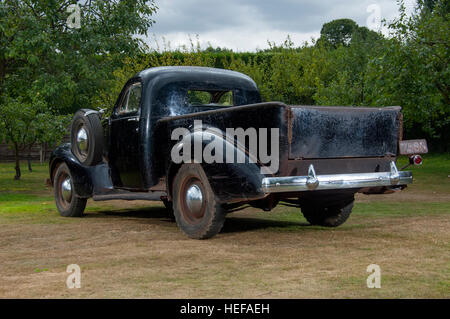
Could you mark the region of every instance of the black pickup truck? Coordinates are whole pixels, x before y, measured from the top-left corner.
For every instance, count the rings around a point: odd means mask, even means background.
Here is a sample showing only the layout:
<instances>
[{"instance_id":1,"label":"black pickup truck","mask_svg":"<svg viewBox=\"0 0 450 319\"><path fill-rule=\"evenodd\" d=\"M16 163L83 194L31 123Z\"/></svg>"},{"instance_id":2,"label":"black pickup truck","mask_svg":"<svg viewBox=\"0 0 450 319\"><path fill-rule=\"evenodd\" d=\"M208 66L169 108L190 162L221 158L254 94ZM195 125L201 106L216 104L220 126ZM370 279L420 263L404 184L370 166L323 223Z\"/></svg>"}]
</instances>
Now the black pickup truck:
<instances>
[{"instance_id":1,"label":"black pickup truck","mask_svg":"<svg viewBox=\"0 0 450 319\"><path fill-rule=\"evenodd\" d=\"M179 227L189 237L198 239L212 237L221 230L227 213L246 204L269 211L281 201L296 205L311 224L334 227L340 225L348 218L353 206L355 193L376 194L390 193L405 188L412 180L412 172L398 170L395 164L398 154L410 155L410 164L421 164L420 153L427 153L426 140L402 141L402 116L400 107L331 107L288 105L278 102L262 102L257 86L251 78L238 72L203 67L159 67L145 70L137 74L126 83L108 117L101 112L87 109L79 110L74 116L71 127L71 143L63 144L53 151L49 163L50 177L54 190L57 208L62 216L82 216L89 197L97 201L118 199L127 200L161 200L174 216Z\"/></svg>"}]
</instances>

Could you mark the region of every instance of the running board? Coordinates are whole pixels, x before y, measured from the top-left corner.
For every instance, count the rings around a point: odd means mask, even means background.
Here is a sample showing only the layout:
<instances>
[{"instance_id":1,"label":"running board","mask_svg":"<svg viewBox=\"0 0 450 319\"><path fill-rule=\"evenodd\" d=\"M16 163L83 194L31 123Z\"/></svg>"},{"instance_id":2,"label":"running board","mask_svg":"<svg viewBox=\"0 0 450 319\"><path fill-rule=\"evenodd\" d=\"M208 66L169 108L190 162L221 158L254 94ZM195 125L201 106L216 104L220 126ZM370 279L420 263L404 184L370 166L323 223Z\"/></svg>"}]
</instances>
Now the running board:
<instances>
[{"instance_id":1,"label":"running board","mask_svg":"<svg viewBox=\"0 0 450 319\"><path fill-rule=\"evenodd\" d=\"M98 195L94 195L93 198L94 201L98 201L119 200L139 200L156 201L160 201L161 197L165 197L168 195L164 192L129 192L121 191L117 193Z\"/></svg>"}]
</instances>

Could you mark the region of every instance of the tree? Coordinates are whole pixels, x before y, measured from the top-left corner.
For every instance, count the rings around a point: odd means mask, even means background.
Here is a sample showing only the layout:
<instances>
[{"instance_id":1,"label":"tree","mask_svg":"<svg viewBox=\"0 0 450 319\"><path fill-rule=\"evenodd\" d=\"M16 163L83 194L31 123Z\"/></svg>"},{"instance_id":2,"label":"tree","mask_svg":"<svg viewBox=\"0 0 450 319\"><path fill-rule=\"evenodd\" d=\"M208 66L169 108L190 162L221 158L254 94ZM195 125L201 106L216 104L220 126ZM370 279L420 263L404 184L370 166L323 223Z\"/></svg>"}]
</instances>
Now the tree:
<instances>
[{"instance_id":1,"label":"tree","mask_svg":"<svg viewBox=\"0 0 450 319\"><path fill-rule=\"evenodd\" d=\"M366 94L368 89L365 81L368 63L383 51L385 39L382 34L372 31L365 27L361 27L355 24L352 33L349 38L348 44L335 47L331 47L323 42L319 43L326 48L326 59L329 65L329 70L332 74L331 80L317 81L317 90L314 96L315 103L322 105L349 105L356 106L369 105Z\"/></svg>"},{"instance_id":2,"label":"tree","mask_svg":"<svg viewBox=\"0 0 450 319\"><path fill-rule=\"evenodd\" d=\"M326 45L329 45L335 48L341 45L346 46L350 44L352 37L353 33L359 28L356 22L350 19L339 19L326 23L322 27L321 32L321 36L318 42L322 42Z\"/></svg>"},{"instance_id":3,"label":"tree","mask_svg":"<svg viewBox=\"0 0 450 319\"><path fill-rule=\"evenodd\" d=\"M35 92L39 92L42 99L56 111L61 114L74 113L78 108L89 107L90 98L102 88L113 70L120 66L125 56L133 56L141 51L144 46L140 36L144 36L154 21L150 18L156 9L153 1L137 0L106 1L98 0L82 1L16 0L0 0L0 95L6 92L11 96L16 97L22 96L23 88L30 88ZM68 7L78 3L80 10L80 28L70 28Z\"/></svg>"},{"instance_id":4,"label":"tree","mask_svg":"<svg viewBox=\"0 0 450 319\"><path fill-rule=\"evenodd\" d=\"M419 0L417 9L413 15L409 17L406 14L404 4L400 8L400 17L389 24L393 37L388 41L383 54L369 64L367 86L371 88L371 104L376 105L402 105L404 114L406 134L408 138L427 136L436 147L433 149L442 150L450 148L448 133L450 126L450 71L449 67L450 55L449 17L448 1L438 0L433 2L432 10L427 2Z\"/></svg>"},{"instance_id":5,"label":"tree","mask_svg":"<svg viewBox=\"0 0 450 319\"><path fill-rule=\"evenodd\" d=\"M67 125L70 120L70 116L54 116L43 101L39 96L35 96L27 102L22 98L3 97L3 101L0 104L0 115L0 142L6 142L14 152L15 164L15 169L16 173L14 179L18 180L21 176L20 161L20 152L28 148L38 141L52 143L59 141L65 133Z\"/></svg>"},{"instance_id":6,"label":"tree","mask_svg":"<svg viewBox=\"0 0 450 319\"><path fill-rule=\"evenodd\" d=\"M1 142L5 142L10 145L14 152L15 164L15 169L16 173L14 179L19 180L21 176L19 157L19 152L24 149L32 142L33 138L31 131L31 125L34 113L34 111L31 104L23 104L20 99L16 99L8 98L0 104L0 129L3 133ZM21 112L17 112L20 108Z\"/></svg>"},{"instance_id":7,"label":"tree","mask_svg":"<svg viewBox=\"0 0 450 319\"><path fill-rule=\"evenodd\" d=\"M67 133L72 117L72 115L56 115L51 112L45 112L37 114L36 119L35 129L34 133L36 138L36 142L40 144L42 147L47 145L50 147L54 147L59 144L64 137Z\"/></svg>"},{"instance_id":8,"label":"tree","mask_svg":"<svg viewBox=\"0 0 450 319\"><path fill-rule=\"evenodd\" d=\"M153 22L151 18L156 9L153 0L121 0L107 1L97 0L81 1L63 0L59 1L47 0L0 0L0 109L1 127L3 139L14 149L16 161L16 179L20 179L19 153L37 141L54 142L59 134L51 136L38 126L50 124L61 127L65 117L59 115L70 114L81 108L91 108L91 98L108 85L112 72L123 64L124 56L132 57L142 52L145 46L140 36L144 36ZM78 12L79 7L79 27L72 25L71 14Z\"/></svg>"}]
</instances>

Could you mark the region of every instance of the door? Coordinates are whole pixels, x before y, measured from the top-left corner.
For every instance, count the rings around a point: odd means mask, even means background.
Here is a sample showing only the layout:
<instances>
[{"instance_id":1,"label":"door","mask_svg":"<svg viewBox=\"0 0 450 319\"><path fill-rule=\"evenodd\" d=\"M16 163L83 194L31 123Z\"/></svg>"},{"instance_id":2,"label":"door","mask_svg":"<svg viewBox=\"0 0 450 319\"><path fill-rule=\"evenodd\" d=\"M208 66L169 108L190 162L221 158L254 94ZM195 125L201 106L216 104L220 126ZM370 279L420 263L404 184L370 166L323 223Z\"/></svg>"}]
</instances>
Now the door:
<instances>
[{"instance_id":1,"label":"door","mask_svg":"<svg viewBox=\"0 0 450 319\"><path fill-rule=\"evenodd\" d=\"M110 164L112 171L112 178L115 187L131 188L136 189L142 188L142 176L140 166L140 151L139 147L140 141L140 112L142 87L141 82L133 82L126 87L119 102L116 106L111 116L110 125Z\"/></svg>"}]
</instances>

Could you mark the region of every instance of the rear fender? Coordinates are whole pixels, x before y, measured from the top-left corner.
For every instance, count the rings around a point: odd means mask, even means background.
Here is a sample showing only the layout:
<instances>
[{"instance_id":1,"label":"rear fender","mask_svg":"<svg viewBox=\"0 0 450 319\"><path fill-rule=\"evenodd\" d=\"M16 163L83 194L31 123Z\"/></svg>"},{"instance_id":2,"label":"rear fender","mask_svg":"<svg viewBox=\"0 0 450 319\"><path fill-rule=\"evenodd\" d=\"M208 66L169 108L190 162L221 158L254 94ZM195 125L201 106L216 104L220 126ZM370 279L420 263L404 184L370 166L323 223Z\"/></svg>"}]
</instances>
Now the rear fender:
<instances>
[{"instance_id":1,"label":"rear fender","mask_svg":"<svg viewBox=\"0 0 450 319\"><path fill-rule=\"evenodd\" d=\"M230 138L227 138L226 134L219 129L209 127L207 131L194 131L187 134L173 147L172 152L180 153L181 148L189 142L191 146L191 162L200 163L206 174L211 187L219 201L228 203L254 200L266 197L262 191L262 180L265 176L261 171L261 164L241 145L235 145ZM215 145L223 145L223 148L216 154L214 162L210 162L202 156L205 149L211 143L218 143ZM236 160L236 154L240 154L245 159L244 163L237 163L233 162L227 163L226 154L226 149L233 150ZM202 145L202 154L195 154L194 145L197 143ZM168 176L166 180L171 181L171 176Z\"/></svg>"}]
</instances>

